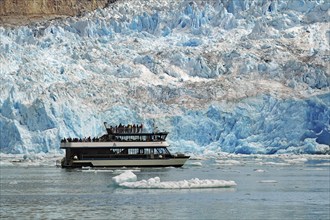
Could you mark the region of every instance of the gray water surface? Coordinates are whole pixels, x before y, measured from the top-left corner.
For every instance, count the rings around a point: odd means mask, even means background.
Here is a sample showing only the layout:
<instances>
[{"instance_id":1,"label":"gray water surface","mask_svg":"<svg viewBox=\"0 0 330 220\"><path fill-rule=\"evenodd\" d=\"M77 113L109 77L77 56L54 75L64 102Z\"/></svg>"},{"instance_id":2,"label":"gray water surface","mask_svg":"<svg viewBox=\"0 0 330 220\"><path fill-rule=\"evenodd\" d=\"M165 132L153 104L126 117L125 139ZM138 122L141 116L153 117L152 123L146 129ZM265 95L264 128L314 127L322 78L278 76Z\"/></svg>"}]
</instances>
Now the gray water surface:
<instances>
[{"instance_id":1,"label":"gray water surface","mask_svg":"<svg viewBox=\"0 0 330 220\"><path fill-rule=\"evenodd\" d=\"M9 167L1 166L1 176L0 219L7 219L164 219L330 219L330 177L329 160L309 160L301 163L287 165L279 163L274 159L268 159L266 164L252 158L238 158L239 163L219 164L214 160L200 161L203 166L193 166L191 160L182 168L140 169L136 174L138 180L160 177L161 181L172 181L189 180L193 178L206 179L231 180L236 182L238 186L231 188L173 189L131 189L121 188L112 181L112 177L118 175L115 170L86 172L80 169L67 170L55 167L47 167L39 166L33 167L13 166Z\"/></svg>"}]
</instances>

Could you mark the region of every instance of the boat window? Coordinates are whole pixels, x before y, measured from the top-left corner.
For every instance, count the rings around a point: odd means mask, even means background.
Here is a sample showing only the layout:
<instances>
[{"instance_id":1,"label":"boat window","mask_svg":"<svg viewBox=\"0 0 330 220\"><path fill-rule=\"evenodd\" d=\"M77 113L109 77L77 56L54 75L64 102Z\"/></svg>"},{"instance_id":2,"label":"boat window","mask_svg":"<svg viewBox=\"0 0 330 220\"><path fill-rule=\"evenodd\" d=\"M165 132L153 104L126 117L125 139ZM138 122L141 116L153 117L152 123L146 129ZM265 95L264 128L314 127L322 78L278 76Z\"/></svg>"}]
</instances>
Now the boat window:
<instances>
[{"instance_id":1,"label":"boat window","mask_svg":"<svg viewBox=\"0 0 330 220\"><path fill-rule=\"evenodd\" d=\"M165 154L170 154L170 153L167 148L164 148Z\"/></svg>"},{"instance_id":2,"label":"boat window","mask_svg":"<svg viewBox=\"0 0 330 220\"><path fill-rule=\"evenodd\" d=\"M138 154L144 154L144 149L143 148L139 148L139 150Z\"/></svg>"},{"instance_id":3,"label":"boat window","mask_svg":"<svg viewBox=\"0 0 330 220\"><path fill-rule=\"evenodd\" d=\"M138 148L131 148L129 149L128 150L128 154L138 154Z\"/></svg>"},{"instance_id":4,"label":"boat window","mask_svg":"<svg viewBox=\"0 0 330 220\"><path fill-rule=\"evenodd\" d=\"M164 148L156 148L156 150L158 153L159 154L164 154Z\"/></svg>"},{"instance_id":5,"label":"boat window","mask_svg":"<svg viewBox=\"0 0 330 220\"><path fill-rule=\"evenodd\" d=\"M154 148L113 148L115 149L110 149L110 153L115 154L128 154L133 155L142 154L147 155L154 154ZM159 150L156 149L157 153L159 154L163 154L167 152L165 148L158 148Z\"/></svg>"},{"instance_id":6,"label":"boat window","mask_svg":"<svg viewBox=\"0 0 330 220\"><path fill-rule=\"evenodd\" d=\"M112 150L114 154L118 154L124 150L121 148L113 148Z\"/></svg>"},{"instance_id":7,"label":"boat window","mask_svg":"<svg viewBox=\"0 0 330 220\"><path fill-rule=\"evenodd\" d=\"M170 154L170 153L167 148L156 148L156 152L159 154Z\"/></svg>"},{"instance_id":8,"label":"boat window","mask_svg":"<svg viewBox=\"0 0 330 220\"><path fill-rule=\"evenodd\" d=\"M148 154L147 155L151 154L150 148L145 148L144 150L144 154Z\"/></svg>"}]
</instances>

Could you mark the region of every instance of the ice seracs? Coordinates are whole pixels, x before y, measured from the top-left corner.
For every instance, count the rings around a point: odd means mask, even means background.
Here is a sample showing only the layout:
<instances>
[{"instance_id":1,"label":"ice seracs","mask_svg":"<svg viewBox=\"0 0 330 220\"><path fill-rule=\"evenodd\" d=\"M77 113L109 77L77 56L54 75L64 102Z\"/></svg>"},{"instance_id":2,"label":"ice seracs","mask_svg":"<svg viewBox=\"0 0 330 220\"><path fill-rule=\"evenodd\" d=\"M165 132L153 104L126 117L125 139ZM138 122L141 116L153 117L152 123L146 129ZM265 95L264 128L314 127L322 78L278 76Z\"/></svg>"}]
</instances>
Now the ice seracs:
<instances>
[{"instance_id":1,"label":"ice seracs","mask_svg":"<svg viewBox=\"0 0 330 220\"><path fill-rule=\"evenodd\" d=\"M322 0L284 0L266 1L250 0L234 1L230 0L208 1L160 1L156 0L131 2L119 1L105 9L100 9L80 17L68 18L10 28L0 27L0 140L1 152L28 154L57 150L61 137L74 137L99 136L102 132L102 122L107 119L119 124L119 118L125 123L141 121L150 129L153 119L159 120L170 133L168 139L174 151L187 151L200 154L207 151L218 152L266 154L283 153L329 153L330 138L329 123L330 81L329 64L329 2Z\"/></svg>"}]
</instances>

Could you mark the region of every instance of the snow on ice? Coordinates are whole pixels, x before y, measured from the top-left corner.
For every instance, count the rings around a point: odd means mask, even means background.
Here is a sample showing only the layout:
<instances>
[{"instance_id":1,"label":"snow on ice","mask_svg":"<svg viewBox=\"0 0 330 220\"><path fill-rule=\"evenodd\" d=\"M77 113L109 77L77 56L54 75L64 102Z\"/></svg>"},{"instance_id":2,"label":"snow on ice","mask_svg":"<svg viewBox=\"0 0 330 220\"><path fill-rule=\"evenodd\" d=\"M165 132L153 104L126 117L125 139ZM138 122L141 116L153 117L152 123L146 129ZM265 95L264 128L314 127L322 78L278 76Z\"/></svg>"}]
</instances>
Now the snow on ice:
<instances>
[{"instance_id":1,"label":"snow on ice","mask_svg":"<svg viewBox=\"0 0 330 220\"><path fill-rule=\"evenodd\" d=\"M26 154L59 151L60 139L64 137L78 137L99 136L104 132L103 121L113 124L143 123L150 131L154 118L159 129L170 131L168 139L174 151L189 152L197 155L221 152L251 154L298 153L329 153L330 137L329 46L330 40L329 19L330 2L321 0L278 0L268 1L250 0L234 1L228 0L206 1L164 1L156 0L131 2L123 0L112 4L107 8L94 11L83 16L36 23L20 27L0 27L0 144L2 153Z\"/></svg>"}]
</instances>

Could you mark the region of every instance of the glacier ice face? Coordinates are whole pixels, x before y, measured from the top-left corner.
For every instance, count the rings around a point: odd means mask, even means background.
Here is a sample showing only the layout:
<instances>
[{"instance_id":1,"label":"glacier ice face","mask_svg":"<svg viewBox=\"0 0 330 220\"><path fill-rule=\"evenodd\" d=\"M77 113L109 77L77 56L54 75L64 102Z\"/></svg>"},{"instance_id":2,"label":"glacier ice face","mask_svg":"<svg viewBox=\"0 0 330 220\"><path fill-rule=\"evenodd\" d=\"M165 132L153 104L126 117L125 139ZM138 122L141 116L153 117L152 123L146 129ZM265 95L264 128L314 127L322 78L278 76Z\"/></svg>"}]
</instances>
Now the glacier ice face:
<instances>
[{"instance_id":1,"label":"glacier ice face","mask_svg":"<svg viewBox=\"0 0 330 220\"><path fill-rule=\"evenodd\" d=\"M154 119L159 129L170 131L169 139L174 151L181 151L205 154L209 152L262 153L329 153L330 137L329 108L330 104L329 43L329 2L320 0L268 1L251 0L233 1L226 0L208 1L151 1L119 1L104 9L99 9L84 16L51 21L12 28L0 27L0 139L1 153L11 153L50 152L59 148L59 142L62 137L77 137L100 136L104 132L103 121L111 124L144 123L147 130L151 130Z\"/></svg>"},{"instance_id":2,"label":"glacier ice face","mask_svg":"<svg viewBox=\"0 0 330 220\"><path fill-rule=\"evenodd\" d=\"M183 116L177 117L172 119L173 129L170 134L173 140L178 140L178 142L173 144L179 148L183 143L179 140L192 140L199 146L205 146L198 149L202 152L210 147L214 150L215 146L223 151L234 153L264 153L271 154L279 152L284 152L290 147L296 147L295 153L317 153L317 144L329 145L330 136L329 127L329 107L330 95L315 97L304 101L276 99L270 96L266 96L249 98L237 104L230 110L224 109L223 105L211 105L207 111L203 112L190 111ZM294 151L290 148L290 152Z\"/></svg>"}]
</instances>

